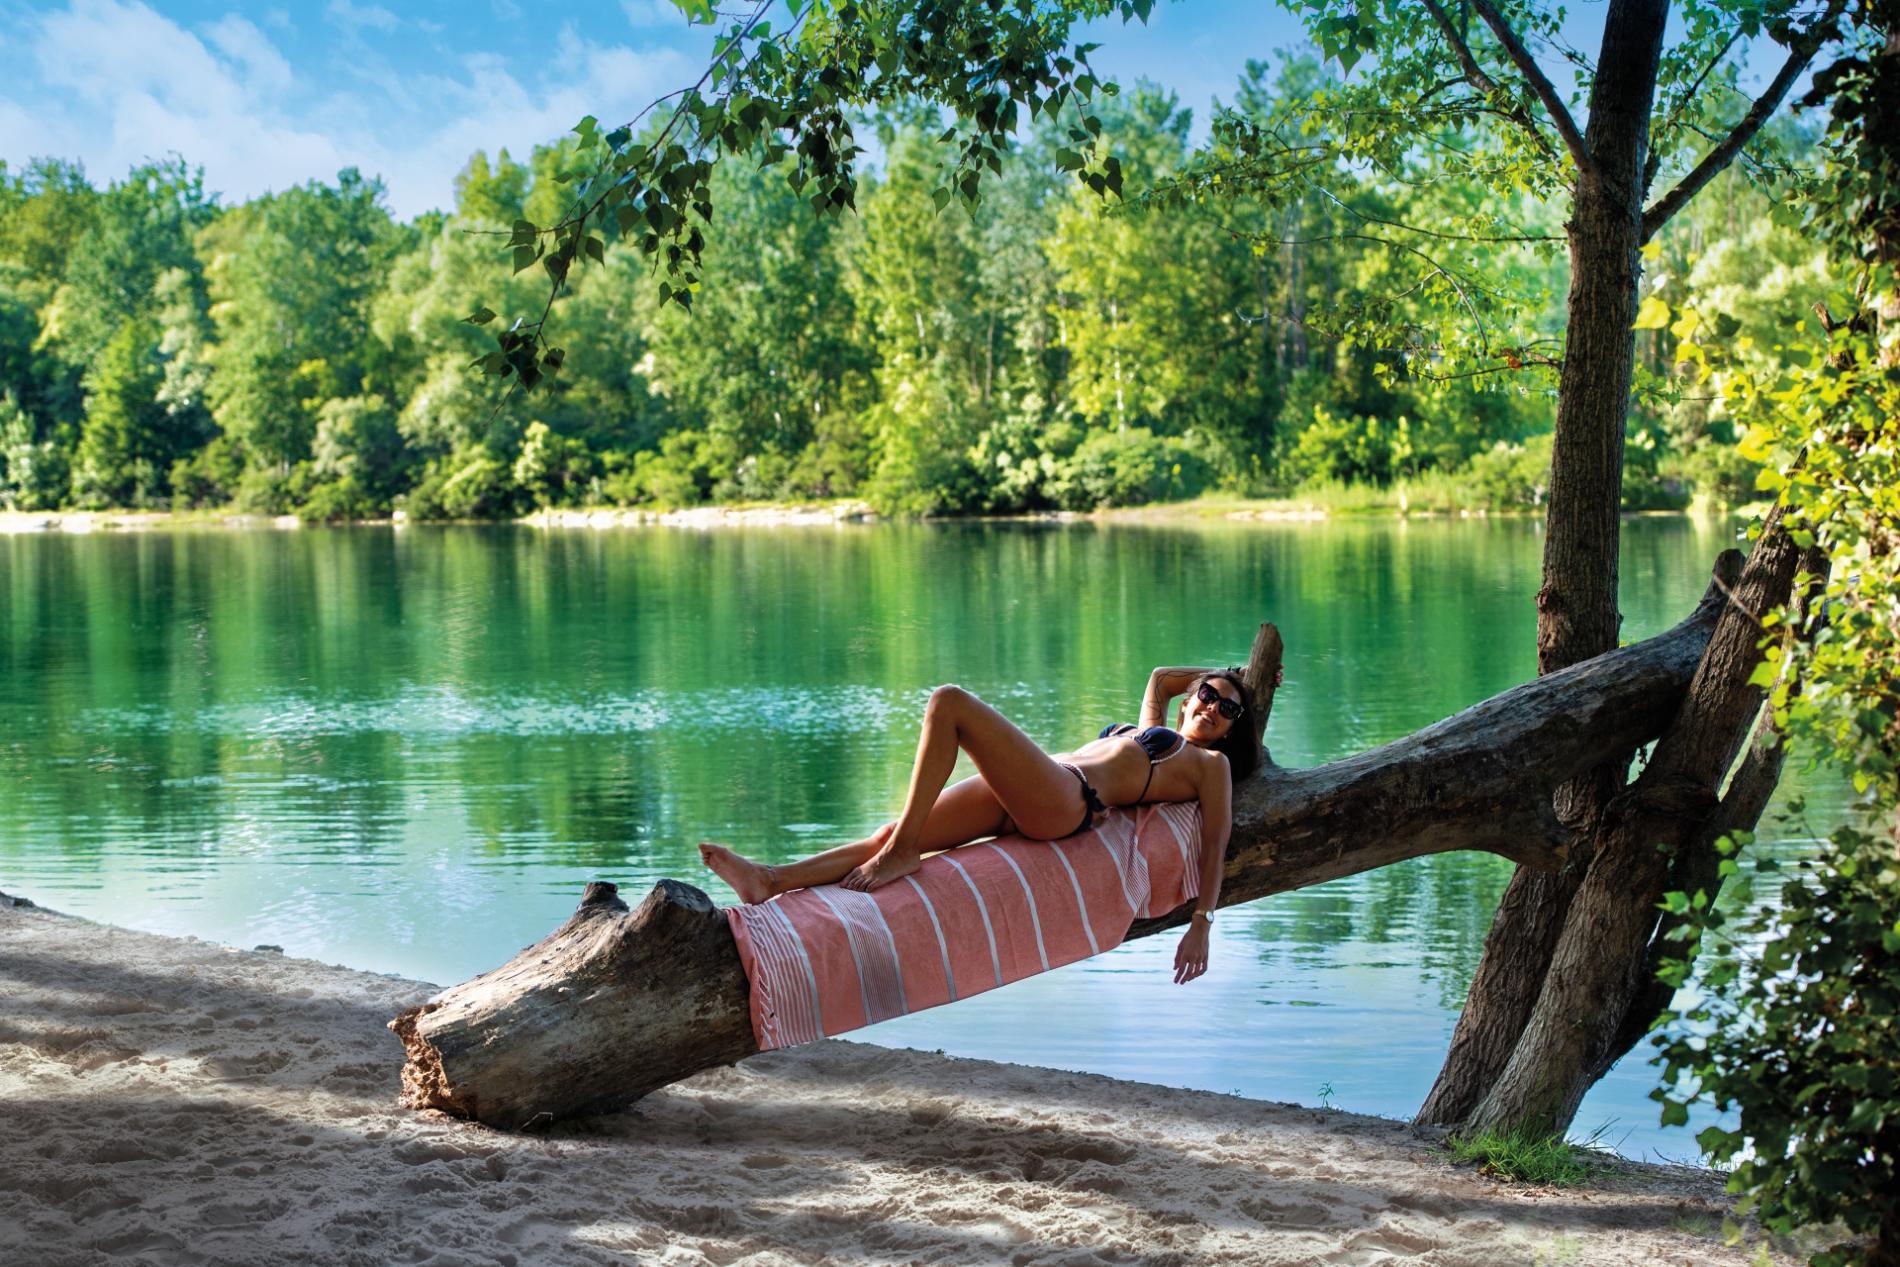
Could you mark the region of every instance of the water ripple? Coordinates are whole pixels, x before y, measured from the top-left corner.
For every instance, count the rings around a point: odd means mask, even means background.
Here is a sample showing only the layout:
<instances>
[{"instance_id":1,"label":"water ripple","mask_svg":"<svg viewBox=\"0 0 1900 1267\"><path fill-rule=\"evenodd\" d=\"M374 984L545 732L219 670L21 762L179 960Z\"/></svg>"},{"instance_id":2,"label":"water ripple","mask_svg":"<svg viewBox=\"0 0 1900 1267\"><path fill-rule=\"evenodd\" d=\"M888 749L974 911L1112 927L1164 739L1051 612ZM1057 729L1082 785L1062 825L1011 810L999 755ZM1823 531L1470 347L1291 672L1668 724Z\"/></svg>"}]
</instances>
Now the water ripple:
<instances>
[{"instance_id":1,"label":"water ripple","mask_svg":"<svg viewBox=\"0 0 1900 1267\"><path fill-rule=\"evenodd\" d=\"M885 726L920 715L928 693L846 685L817 688L754 686L690 691L642 690L628 693L557 696L496 692L468 693L453 687L413 687L380 699L323 698L287 693L180 713L163 704L86 709L74 719L81 733L213 734L285 740L382 733L440 738L468 735L538 736L639 734L663 729L713 734L739 723L789 735L827 735Z\"/></svg>"}]
</instances>

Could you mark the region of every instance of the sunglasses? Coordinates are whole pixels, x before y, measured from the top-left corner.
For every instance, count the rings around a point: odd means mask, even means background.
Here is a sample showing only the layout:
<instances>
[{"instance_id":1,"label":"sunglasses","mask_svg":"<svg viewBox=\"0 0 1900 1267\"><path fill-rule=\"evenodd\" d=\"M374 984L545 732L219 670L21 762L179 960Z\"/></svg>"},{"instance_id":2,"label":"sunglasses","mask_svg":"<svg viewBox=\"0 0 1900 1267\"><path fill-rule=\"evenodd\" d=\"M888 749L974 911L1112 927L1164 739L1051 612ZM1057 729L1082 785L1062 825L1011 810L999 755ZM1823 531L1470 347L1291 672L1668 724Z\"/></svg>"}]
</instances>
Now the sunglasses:
<instances>
[{"instance_id":1,"label":"sunglasses","mask_svg":"<svg viewBox=\"0 0 1900 1267\"><path fill-rule=\"evenodd\" d=\"M1239 702L1223 695L1207 682L1202 682L1197 689L1197 697L1202 703L1214 705L1222 717L1231 721L1237 719L1243 711L1243 705Z\"/></svg>"}]
</instances>

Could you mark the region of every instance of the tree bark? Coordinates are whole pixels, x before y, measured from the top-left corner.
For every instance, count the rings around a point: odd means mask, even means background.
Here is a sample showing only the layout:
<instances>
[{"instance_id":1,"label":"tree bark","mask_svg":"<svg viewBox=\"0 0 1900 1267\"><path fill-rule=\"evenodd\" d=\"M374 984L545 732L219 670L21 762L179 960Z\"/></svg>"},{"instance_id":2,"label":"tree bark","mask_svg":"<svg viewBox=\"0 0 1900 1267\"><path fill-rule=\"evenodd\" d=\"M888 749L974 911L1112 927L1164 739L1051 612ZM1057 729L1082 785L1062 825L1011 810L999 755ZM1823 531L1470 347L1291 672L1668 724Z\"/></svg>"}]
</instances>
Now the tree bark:
<instances>
[{"instance_id":1,"label":"tree bark","mask_svg":"<svg viewBox=\"0 0 1900 1267\"><path fill-rule=\"evenodd\" d=\"M1499 1077L1464 1123L1470 1132L1518 1130L1541 1135L1565 1130L1584 1094L1607 1067L1632 1001L1647 993L1643 975L1671 870L1713 841L1705 829L1720 811L1719 790L1763 700L1764 690L1748 681L1761 659L1759 614L1787 601L1800 552L1781 524L1782 509L1774 508L1689 687L1685 701L1635 784L1609 805L1599 847L1566 915L1565 924L1530 1018Z\"/></svg>"},{"instance_id":2,"label":"tree bark","mask_svg":"<svg viewBox=\"0 0 1900 1267\"><path fill-rule=\"evenodd\" d=\"M1591 162L1578 170L1567 230L1571 270L1565 352L1560 378L1537 629L1539 673L1551 673L1614 648L1621 620L1618 604L1621 482L1625 423L1633 378L1648 135L1667 13L1667 0L1610 0L1583 141ZM1455 1125L1498 1077L1522 1036L1574 898L1588 868L1605 807L1625 784L1629 753L1616 753L1556 793L1555 810L1580 842L1568 868L1552 876L1519 871L1506 888L1438 1080L1418 1115L1422 1122Z\"/></svg>"},{"instance_id":3,"label":"tree bark","mask_svg":"<svg viewBox=\"0 0 1900 1267\"><path fill-rule=\"evenodd\" d=\"M1560 864L1569 837L1550 809L1553 787L1656 737L1673 716L1717 623L1723 591L1714 584L1693 615L1662 635L1520 686L1381 748L1311 769L1284 769L1267 762L1237 788L1221 904L1230 905L1439 851L1477 848L1546 869ZM607 884L590 885L579 910L554 933L498 969L453 987L391 1021L407 1052L404 1101L510 1129L621 1106L668 1082L754 1053L746 982L725 920L698 889L666 879L630 914ZM1280 650L1278 633L1264 626L1245 673L1265 718ZM1184 923L1186 906L1166 917L1136 922L1131 938Z\"/></svg>"}]
</instances>

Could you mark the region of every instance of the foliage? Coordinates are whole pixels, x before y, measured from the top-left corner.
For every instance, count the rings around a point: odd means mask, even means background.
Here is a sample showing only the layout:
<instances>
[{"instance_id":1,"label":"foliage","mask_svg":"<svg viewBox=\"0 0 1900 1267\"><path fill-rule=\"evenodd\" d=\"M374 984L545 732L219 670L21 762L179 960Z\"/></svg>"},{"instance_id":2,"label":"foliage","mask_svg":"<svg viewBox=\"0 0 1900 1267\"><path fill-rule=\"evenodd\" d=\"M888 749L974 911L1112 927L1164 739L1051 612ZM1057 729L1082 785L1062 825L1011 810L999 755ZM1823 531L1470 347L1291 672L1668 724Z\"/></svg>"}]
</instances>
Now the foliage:
<instances>
[{"instance_id":1,"label":"foliage","mask_svg":"<svg viewBox=\"0 0 1900 1267\"><path fill-rule=\"evenodd\" d=\"M546 423L537 420L528 425L512 470L513 481L536 508L576 504L587 489L596 469L596 462L584 443L551 431Z\"/></svg>"},{"instance_id":2,"label":"foliage","mask_svg":"<svg viewBox=\"0 0 1900 1267\"><path fill-rule=\"evenodd\" d=\"M519 486L513 482L511 468L486 447L472 446L451 452L428 463L419 482L401 500L400 509L414 519L469 519L509 517L525 509Z\"/></svg>"},{"instance_id":3,"label":"foliage","mask_svg":"<svg viewBox=\"0 0 1900 1267\"><path fill-rule=\"evenodd\" d=\"M157 333L149 321L127 320L101 352L86 377L87 411L77 450L74 475L74 498L82 507L145 506L156 503L160 475L169 470L169 461L160 467L153 459L151 445L163 437L162 410L157 399L163 376L156 355Z\"/></svg>"},{"instance_id":4,"label":"foliage","mask_svg":"<svg viewBox=\"0 0 1900 1267\"><path fill-rule=\"evenodd\" d=\"M1519 444L1500 441L1491 449L1474 456L1469 465L1468 478L1481 503L1493 509L1534 509L1543 505L1548 495L1553 437L1545 433Z\"/></svg>"},{"instance_id":5,"label":"foliage","mask_svg":"<svg viewBox=\"0 0 1900 1267\"><path fill-rule=\"evenodd\" d=\"M523 156L475 153L457 179L454 211L393 224L374 184L354 172L220 208L182 160L143 165L102 191L56 160L0 172L0 386L11 399L0 498L14 507L165 503L351 518L390 512L504 515L542 505L863 496L891 514L1029 512L1220 492L1415 509L1538 509L1543 501L1563 279L1548 163L1532 164L1471 100L1441 115L1401 94L1380 114L1360 85L1306 51L1248 66L1199 152L1187 111L1155 84L1113 92L1065 42L1073 19L1140 5L1042 1L1005 18L1002 45L918 48L978 30L984 18L961 5L905 0L852 9L895 23L881 32L842 29L843 8L820 5L783 30L748 24L707 84L621 135L592 122ZM1653 293L1671 305L1721 306L1764 367L1787 360L1781 313L1819 277L1811 248L1749 183L1731 181L1659 237ZM1760 464L1742 454L1735 419L1672 379L1674 337L1647 330L1645 406L1631 422L1627 506L1743 499ZM518 222L557 223L603 196L559 290L567 350L524 406L493 391L495 314L545 311L559 234L534 231L541 267L513 271ZM1367 133L1399 126L1416 107L1434 120L1433 143L1397 160ZM1013 49L1025 59L988 87L950 80ZM797 67L837 70L830 101L790 82ZM850 146L876 129L883 161L863 173ZM1811 136L1772 128L1779 154L1800 157ZM1336 63L1348 47L1335 24L1320 34ZM1473 357L1474 310L1493 357ZM945 107L972 111L945 134Z\"/></svg>"},{"instance_id":6,"label":"foliage","mask_svg":"<svg viewBox=\"0 0 1900 1267\"><path fill-rule=\"evenodd\" d=\"M851 110L899 107L921 95L946 105L958 119L937 141L956 148L953 169L930 192L938 210L954 199L974 208L984 172L998 173L1020 122L1073 114L1067 131L1073 144L1087 147L1102 125L1084 109L1098 89L1111 96L1116 87L1099 83L1086 61L1093 45L1067 45L1074 22L1112 12L1145 21L1154 0L1025 0L1013 6L967 4L954 0L808 0L776 31L763 2L716 37L711 62L699 83L674 95L665 117L636 135L640 120L604 132L592 115L582 120L556 181L574 187L552 225L523 216L507 235L516 273L540 265L551 285L546 304L504 324L481 363L484 372L530 390L565 364L565 350L547 342L547 313L575 269L604 262L608 225L666 274L658 287L659 300L689 309L701 282L704 248L714 215L713 170L723 155L755 155L768 166L791 160L786 184L821 214L836 215L857 203L857 146ZM1122 191L1120 162L1063 148L1056 159L1098 195ZM717 11L698 0L676 0L687 15L711 23Z\"/></svg>"},{"instance_id":7,"label":"foliage","mask_svg":"<svg viewBox=\"0 0 1900 1267\"><path fill-rule=\"evenodd\" d=\"M1825 577L1797 576L1817 625L1802 639L1803 608L1765 613L1763 674L1777 726L1792 750L1843 771L1857 795L1850 820L1782 887L1775 903L1747 903L1732 921L1704 890L1669 894L1687 953L1702 945L1708 966L1700 997L1671 1018L1683 1024L1659 1037L1664 1122L1684 1120L1687 1099L1699 1094L1739 1111L1739 1129L1710 1128L1698 1138L1713 1159L1736 1163L1730 1184L1773 1230L1832 1223L1869 1242L1839 1244L1815 1257L1818 1267L1900 1256L1900 775L1900 348L1899 207L1900 77L1899 15L1888 12L1815 81L1832 106L1827 164L1808 194L1812 229L1839 265L1859 270L1848 317L1836 320L1826 307L1803 326L1792 364L1778 371L1727 348L1722 313L1688 307L1654 314L1681 343L1677 354L1746 427L1741 448L1764 467L1759 483L1787 508L1798 543L1820 547L1832 565ZM1665 980L1678 985L1687 978L1685 959L1665 965ZM1724 857L1723 876L1742 876L1736 858Z\"/></svg>"},{"instance_id":8,"label":"foliage","mask_svg":"<svg viewBox=\"0 0 1900 1267\"><path fill-rule=\"evenodd\" d=\"M9 391L0 395L0 507L11 510L47 510L57 508L68 481L66 454L63 449L51 441L36 439L34 421Z\"/></svg>"},{"instance_id":9,"label":"foliage","mask_svg":"<svg viewBox=\"0 0 1900 1267\"><path fill-rule=\"evenodd\" d=\"M1185 438L1159 437L1143 426L1121 430L1095 432L1056 467L1048 486L1049 496L1065 509L1085 510L1100 506L1124 506L1190 497L1201 492L1208 482L1208 467Z\"/></svg>"},{"instance_id":10,"label":"foliage","mask_svg":"<svg viewBox=\"0 0 1900 1267\"><path fill-rule=\"evenodd\" d=\"M218 338L210 398L219 427L240 442L253 462L281 473L308 457L322 402L355 395L366 384L369 298L388 257L395 234L380 205L381 185L347 168L333 187L314 182L264 197L231 212L205 231L209 281Z\"/></svg>"}]
</instances>

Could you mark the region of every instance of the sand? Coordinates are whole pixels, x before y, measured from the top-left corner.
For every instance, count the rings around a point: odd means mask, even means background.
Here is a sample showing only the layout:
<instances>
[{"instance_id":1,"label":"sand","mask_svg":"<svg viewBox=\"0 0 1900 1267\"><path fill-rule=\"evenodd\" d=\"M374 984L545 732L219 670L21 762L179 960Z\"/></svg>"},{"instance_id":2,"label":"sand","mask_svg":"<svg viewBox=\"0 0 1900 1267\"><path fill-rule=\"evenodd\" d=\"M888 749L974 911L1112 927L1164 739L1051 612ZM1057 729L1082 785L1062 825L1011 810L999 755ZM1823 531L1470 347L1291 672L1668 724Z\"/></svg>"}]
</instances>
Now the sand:
<instances>
[{"instance_id":1,"label":"sand","mask_svg":"<svg viewBox=\"0 0 1900 1267\"><path fill-rule=\"evenodd\" d=\"M1451 1164L1430 1136L1391 1120L835 1040L754 1058L651 1095L628 1111L512 1136L396 1104L400 1050L384 1021L435 988L417 981L109 927L0 900L0 1265L30 1267L131 1263L264 1267L274 1264L752 1264L811 1263L1208 1264L1745 1264L1751 1249L1723 1244L1727 1198L1711 1173L1622 1162L1581 1189L1527 1190Z\"/></svg>"}]
</instances>

